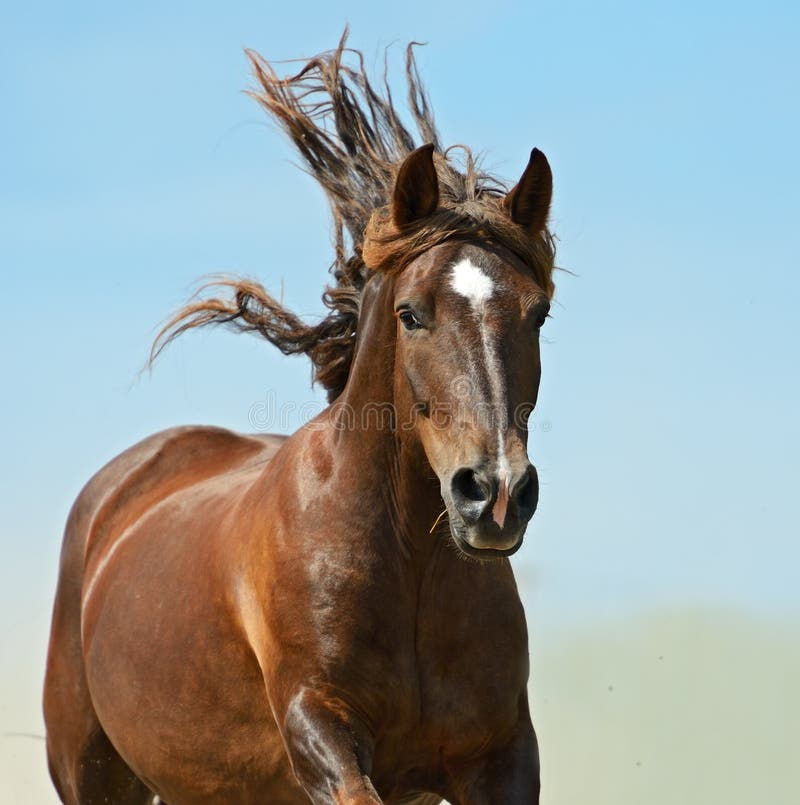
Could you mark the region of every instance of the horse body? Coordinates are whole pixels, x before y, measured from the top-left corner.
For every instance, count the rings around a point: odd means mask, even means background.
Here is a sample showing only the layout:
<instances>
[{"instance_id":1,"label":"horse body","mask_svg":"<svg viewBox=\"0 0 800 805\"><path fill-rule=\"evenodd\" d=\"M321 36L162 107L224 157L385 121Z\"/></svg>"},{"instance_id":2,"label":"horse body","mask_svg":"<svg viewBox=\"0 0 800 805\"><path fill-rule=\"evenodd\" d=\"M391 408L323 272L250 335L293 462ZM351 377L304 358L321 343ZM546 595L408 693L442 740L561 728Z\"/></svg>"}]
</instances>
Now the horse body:
<instances>
[{"instance_id":1,"label":"horse body","mask_svg":"<svg viewBox=\"0 0 800 805\"><path fill-rule=\"evenodd\" d=\"M281 437L257 439L208 428L181 429L152 437L111 463L81 494L66 537L62 587L83 588L81 607L82 647L70 655L80 667L68 669L71 676L85 679L86 690L67 712L49 713L50 737L58 720L87 722L93 729L76 755L74 742L67 748L74 768L109 761L95 754L101 730L136 777L171 803L307 802L292 772L271 703L280 714L302 691L324 679L325 700L354 711L374 735L370 773L375 787L389 803L417 791L436 791L457 800L449 777L495 741L503 748L518 724L527 678L526 624L507 561L486 567L460 559L451 546L420 528L417 543L398 553L388 508L367 488L343 502L303 498L311 463L314 486L329 467L330 476L346 471L347 451L331 452L343 439L330 423L317 422L287 441L271 461ZM61 789L67 801L90 802L79 775ZM54 631L53 654L80 635ZM51 662L48 686L55 689L65 669ZM87 556L82 582L65 576ZM491 655L476 646L476 636L491 636ZM323 512L303 526L308 510ZM132 802L147 802L136 788ZM263 512L280 512L265 523Z\"/></svg>"},{"instance_id":2,"label":"horse body","mask_svg":"<svg viewBox=\"0 0 800 805\"><path fill-rule=\"evenodd\" d=\"M474 168L462 176L430 144L375 169L372 189L392 196L364 227L352 229L356 257L339 263L340 287L328 293L334 312L316 330L303 324L253 283L239 282L234 308L216 299L191 303L170 325L173 335L198 324L242 321L285 350L311 353L334 403L291 437L242 436L214 428L180 428L151 437L115 459L92 479L76 501L67 524L49 649L44 702L50 774L65 803L149 804L155 794L173 805L200 803L435 803L442 797L457 805L539 802L539 760L527 699L529 665L526 623L508 557L519 548L538 499L538 477L527 456L527 417L535 404L540 376L539 329L550 305L552 257L545 225L552 190L549 165L536 149L518 185L503 197L476 184ZM312 125L312 114L278 82L261 75L266 91L307 153L326 136L323 159L336 158L331 139ZM333 188L349 165L359 211L373 200L362 188L368 171L351 150L325 176ZM361 76L357 80L381 132L394 131L405 154L408 136ZM340 84L342 46L330 60L311 63L333 85L334 103L353 103ZM353 120L364 112L351 105L337 120ZM338 186L332 196L345 206L351 200ZM371 130L363 119L354 129L358 137ZM426 134L434 129L418 109Z\"/></svg>"}]
</instances>

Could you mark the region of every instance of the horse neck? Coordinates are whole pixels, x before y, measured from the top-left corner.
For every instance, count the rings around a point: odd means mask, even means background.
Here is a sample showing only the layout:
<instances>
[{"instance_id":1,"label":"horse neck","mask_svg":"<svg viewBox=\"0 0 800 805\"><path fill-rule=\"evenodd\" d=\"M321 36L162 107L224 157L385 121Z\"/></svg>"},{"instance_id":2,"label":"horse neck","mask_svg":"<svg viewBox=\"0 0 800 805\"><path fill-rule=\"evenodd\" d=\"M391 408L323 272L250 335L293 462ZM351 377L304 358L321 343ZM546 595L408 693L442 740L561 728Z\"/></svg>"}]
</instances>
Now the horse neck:
<instances>
[{"instance_id":1,"label":"horse neck","mask_svg":"<svg viewBox=\"0 0 800 805\"><path fill-rule=\"evenodd\" d=\"M444 507L438 482L415 432L390 426L389 417L393 415L392 426L405 420L407 412L397 410L395 396L396 321L393 311L393 278L375 274L369 281L363 294L356 347L347 386L331 409L349 419L337 431L334 459L357 469L358 481L352 493L354 506L372 507L383 531L389 522L401 542L410 550L427 552L433 541L429 532Z\"/></svg>"}]
</instances>

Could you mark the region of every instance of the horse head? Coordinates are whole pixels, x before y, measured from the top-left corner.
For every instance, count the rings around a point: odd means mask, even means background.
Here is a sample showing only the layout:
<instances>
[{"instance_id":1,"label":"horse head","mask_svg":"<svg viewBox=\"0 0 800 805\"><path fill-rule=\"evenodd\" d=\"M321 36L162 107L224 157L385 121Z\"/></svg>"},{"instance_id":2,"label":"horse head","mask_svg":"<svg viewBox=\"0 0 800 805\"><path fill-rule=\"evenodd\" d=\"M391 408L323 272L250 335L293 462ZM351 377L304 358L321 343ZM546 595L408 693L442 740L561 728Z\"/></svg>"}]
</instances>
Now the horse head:
<instances>
[{"instance_id":1,"label":"horse head","mask_svg":"<svg viewBox=\"0 0 800 805\"><path fill-rule=\"evenodd\" d=\"M396 328L393 391L399 429L405 439L418 440L440 485L453 539L463 554L484 559L512 554L519 548L538 501L538 477L527 453L528 419L536 403L540 378L539 334L548 314L552 289L549 272L540 270L540 247L551 202L552 176L545 155L535 148L520 181L509 194L450 206L439 182L433 146L424 146L411 153L399 168L390 207L376 214L367 229L364 251L365 260L394 273L391 289Z\"/></svg>"}]
</instances>

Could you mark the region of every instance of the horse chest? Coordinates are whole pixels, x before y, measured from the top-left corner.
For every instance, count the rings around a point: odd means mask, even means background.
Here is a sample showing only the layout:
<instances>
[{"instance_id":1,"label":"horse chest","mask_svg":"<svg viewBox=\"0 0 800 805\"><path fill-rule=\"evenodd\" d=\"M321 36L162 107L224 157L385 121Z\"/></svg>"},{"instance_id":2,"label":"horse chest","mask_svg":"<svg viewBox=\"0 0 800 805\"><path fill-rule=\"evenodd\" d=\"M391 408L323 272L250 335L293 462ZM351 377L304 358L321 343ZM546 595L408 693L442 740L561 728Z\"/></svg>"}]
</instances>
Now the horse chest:
<instances>
[{"instance_id":1,"label":"horse chest","mask_svg":"<svg viewBox=\"0 0 800 805\"><path fill-rule=\"evenodd\" d=\"M507 563L481 564L465 562L455 556L449 546L444 545L430 556L422 571L376 553L320 551L313 561L306 562L307 582L299 598L304 607L302 618L280 606L282 596L276 595L269 610L277 626L290 621L296 629L309 627L316 638L293 664L298 684L305 685L318 678L372 724L383 748L377 754L386 761L386 768L419 767L441 757L467 757L507 738L519 718L520 699L526 688L528 669L527 628L511 570Z\"/></svg>"},{"instance_id":2,"label":"horse chest","mask_svg":"<svg viewBox=\"0 0 800 805\"><path fill-rule=\"evenodd\" d=\"M474 745L483 743L511 728L517 721L520 695L525 691L528 673L527 633L520 609L511 600L498 607L475 601L454 612L450 607L421 613L417 641L417 662L419 670L422 723L445 746L470 751Z\"/></svg>"},{"instance_id":3,"label":"horse chest","mask_svg":"<svg viewBox=\"0 0 800 805\"><path fill-rule=\"evenodd\" d=\"M497 587L488 594L467 602L445 586L432 585L422 590L417 611L413 640L395 647L394 658L386 665L384 712L388 719L379 726L379 740L376 746L374 776L390 790L393 786L434 784L452 763L456 765L506 744L519 720L521 698L526 690L528 671L527 633L523 614L514 587Z\"/></svg>"}]
</instances>

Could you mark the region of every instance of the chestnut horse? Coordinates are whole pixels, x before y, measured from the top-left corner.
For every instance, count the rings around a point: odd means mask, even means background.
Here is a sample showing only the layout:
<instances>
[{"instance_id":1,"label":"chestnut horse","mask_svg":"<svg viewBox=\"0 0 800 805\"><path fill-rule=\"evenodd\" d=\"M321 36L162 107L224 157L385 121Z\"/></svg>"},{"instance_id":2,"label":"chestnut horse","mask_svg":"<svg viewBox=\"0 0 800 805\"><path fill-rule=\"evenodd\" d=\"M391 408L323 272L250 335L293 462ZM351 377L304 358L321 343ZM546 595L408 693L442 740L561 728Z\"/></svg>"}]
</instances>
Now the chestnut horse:
<instances>
[{"instance_id":1,"label":"chestnut horse","mask_svg":"<svg viewBox=\"0 0 800 805\"><path fill-rule=\"evenodd\" d=\"M334 283L324 297L331 313L317 325L306 324L250 280L224 280L231 297L200 295L168 323L153 351L188 328L216 322L258 332L287 353L307 353L332 405L291 436L245 436L210 427L180 427L148 438L111 461L81 491L66 525L48 658L44 700L50 773L61 799L69 803L367 803L538 803L539 756L527 698L529 663L526 622L508 557L518 549L538 500L538 477L527 456L528 416L535 405L540 377L539 334L552 298L553 246L546 226L553 182L547 160L537 149L512 191L477 169L468 150L458 164L441 147L409 47L407 70L412 112L425 145L416 149L390 98L374 89L359 63L348 67L344 43L314 60L293 78L280 79L260 57L250 53L260 85L256 98L285 129L332 202L337 243Z\"/></svg>"}]
</instances>

